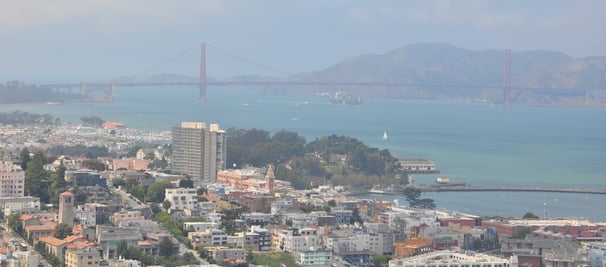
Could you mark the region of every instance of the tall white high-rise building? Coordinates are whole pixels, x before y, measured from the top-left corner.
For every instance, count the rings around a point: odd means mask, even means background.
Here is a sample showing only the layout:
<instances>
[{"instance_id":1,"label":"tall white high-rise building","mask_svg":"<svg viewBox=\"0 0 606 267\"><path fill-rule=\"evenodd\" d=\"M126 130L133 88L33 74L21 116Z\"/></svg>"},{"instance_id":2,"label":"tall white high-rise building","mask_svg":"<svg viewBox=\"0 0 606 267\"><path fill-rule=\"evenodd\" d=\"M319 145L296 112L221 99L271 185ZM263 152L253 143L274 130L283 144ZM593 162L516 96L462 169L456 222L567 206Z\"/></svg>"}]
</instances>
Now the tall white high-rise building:
<instances>
[{"instance_id":1,"label":"tall white high-rise building","mask_svg":"<svg viewBox=\"0 0 606 267\"><path fill-rule=\"evenodd\" d=\"M0 162L0 198L9 197L23 197L25 192L24 185L25 175L23 170L19 166L14 164L10 162Z\"/></svg>"},{"instance_id":2,"label":"tall white high-rise building","mask_svg":"<svg viewBox=\"0 0 606 267\"><path fill-rule=\"evenodd\" d=\"M217 171L226 169L226 134L224 130L221 130L217 124L212 124L207 128L205 123L201 122L182 122L180 127L173 128L172 135L172 168L174 171L189 175L198 185L203 181L208 182L212 182L216 181Z\"/></svg>"}]
</instances>

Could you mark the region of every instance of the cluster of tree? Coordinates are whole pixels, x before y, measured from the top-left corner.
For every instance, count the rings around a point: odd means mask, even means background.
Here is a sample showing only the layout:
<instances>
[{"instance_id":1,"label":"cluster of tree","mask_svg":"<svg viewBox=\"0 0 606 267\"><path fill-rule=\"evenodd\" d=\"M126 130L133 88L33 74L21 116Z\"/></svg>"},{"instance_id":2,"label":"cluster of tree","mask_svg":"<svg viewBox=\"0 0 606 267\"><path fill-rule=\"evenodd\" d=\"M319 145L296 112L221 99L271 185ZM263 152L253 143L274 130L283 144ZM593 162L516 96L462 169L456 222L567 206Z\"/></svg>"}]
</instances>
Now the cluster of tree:
<instances>
[{"instance_id":1,"label":"cluster of tree","mask_svg":"<svg viewBox=\"0 0 606 267\"><path fill-rule=\"evenodd\" d=\"M161 203L165 200L165 189L173 187L170 181L157 181L146 187L144 187L137 183L137 181L128 179L126 180L119 178L114 178L112 181L114 187L118 187L120 186L136 198L142 200L146 202ZM193 181L188 179L182 179L180 182L180 187L190 188L193 187Z\"/></svg>"},{"instance_id":2,"label":"cluster of tree","mask_svg":"<svg viewBox=\"0 0 606 267\"><path fill-rule=\"evenodd\" d=\"M59 194L67 190L67 184L65 180L65 174L66 168L62 165L59 166L56 171L52 172L44 169L44 165L48 163L48 159L41 150L34 153L33 157L30 157L30 151L25 147L20 153L21 166L25 173L25 195L40 197L41 203L47 203L58 204L59 200Z\"/></svg>"},{"instance_id":3,"label":"cluster of tree","mask_svg":"<svg viewBox=\"0 0 606 267\"><path fill-rule=\"evenodd\" d=\"M81 157L83 156L90 159L94 159L100 157L115 156L110 154L107 147L99 146L91 146L89 147L82 145L64 146L66 145L56 145L49 148L46 152L51 155L59 156L64 155L74 157Z\"/></svg>"},{"instance_id":4,"label":"cluster of tree","mask_svg":"<svg viewBox=\"0 0 606 267\"><path fill-rule=\"evenodd\" d=\"M12 82L4 85L0 83L0 103L4 104L7 103L36 103L59 102L76 101L82 99L82 95L65 92L55 92L49 88L42 88L24 84L17 82Z\"/></svg>"},{"instance_id":5,"label":"cluster of tree","mask_svg":"<svg viewBox=\"0 0 606 267\"><path fill-rule=\"evenodd\" d=\"M165 237L158 243L159 256L155 256L143 252L139 247L127 245L126 241L122 240L118 242L116 252L118 257L121 257L125 259L130 259L137 260L146 265L160 265L170 267L176 266L197 265L200 263L191 252L184 253L183 256L174 255L173 245L169 238Z\"/></svg>"},{"instance_id":6,"label":"cluster of tree","mask_svg":"<svg viewBox=\"0 0 606 267\"><path fill-rule=\"evenodd\" d=\"M227 132L227 165L236 168L249 165L259 167L271 164L276 165L276 175L282 179L291 181L294 187L300 189L327 182L336 175L346 177L352 174L360 175L362 178L355 181L340 178L337 183L343 185L366 186L385 182L393 182L398 175L406 176L401 170L398 162L388 150L380 150L369 147L354 138L334 135L320 138L308 143L296 133L284 130L276 132L273 136L267 131L256 129L247 130L230 128Z\"/></svg>"},{"instance_id":7,"label":"cluster of tree","mask_svg":"<svg viewBox=\"0 0 606 267\"><path fill-rule=\"evenodd\" d=\"M100 118L95 116L90 116L92 117L84 117L80 118L81 122L86 125L92 127L96 127L98 128L102 127L103 123L105 122L104 120Z\"/></svg>"},{"instance_id":8,"label":"cluster of tree","mask_svg":"<svg viewBox=\"0 0 606 267\"><path fill-rule=\"evenodd\" d=\"M60 118L56 118L49 114L36 114L20 111L14 111L9 113L0 113L0 124L9 124L18 125L35 124L56 125L61 123Z\"/></svg>"},{"instance_id":9,"label":"cluster of tree","mask_svg":"<svg viewBox=\"0 0 606 267\"><path fill-rule=\"evenodd\" d=\"M436 205L434 200L429 198L420 198L421 196L421 191L418 189L407 187L403 192L410 207L416 208L427 209L435 209Z\"/></svg>"},{"instance_id":10,"label":"cluster of tree","mask_svg":"<svg viewBox=\"0 0 606 267\"><path fill-rule=\"evenodd\" d=\"M274 267L289 266L296 267L300 267L300 265L296 263L295 259L291 253L285 252L271 252L267 253L253 253L248 254L253 256L250 257L249 263L260 266Z\"/></svg>"},{"instance_id":11,"label":"cluster of tree","mask_svg":"<svg viewBox=\"0 0 606 267\"><path fill-rule=\"evenodd\" d=\"M237 206L229 209L225 209L220 212L222 213L221 220L221 227L227 235L233 235L235 232L235 225L236 227L235 221L240 218L241 214L250 212L250 209L246 206L237 204L239 203L232 202L231 204L235 204Z\"/></svg>"}]
</instances>

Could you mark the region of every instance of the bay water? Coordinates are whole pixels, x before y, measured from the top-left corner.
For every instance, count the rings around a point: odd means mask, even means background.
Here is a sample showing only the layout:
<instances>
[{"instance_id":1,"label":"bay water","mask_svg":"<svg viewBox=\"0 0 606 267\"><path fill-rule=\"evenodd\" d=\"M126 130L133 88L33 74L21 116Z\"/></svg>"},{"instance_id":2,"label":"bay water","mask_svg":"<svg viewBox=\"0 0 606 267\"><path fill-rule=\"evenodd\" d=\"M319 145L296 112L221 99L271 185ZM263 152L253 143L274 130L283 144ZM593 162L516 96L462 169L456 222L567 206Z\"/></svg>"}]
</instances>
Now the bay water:
<instances>
[{"instance_id":1,"label":"bay water","mask_svg":"<svg viewBox=\"0 0 606 267\"><path fill-rule=\"evenodd\" d=\"M418 183L433 183L437 176L449 177L453 181L476 185L496 185L595 188L606 189L606 109L593 107L524 107L441 101L398 99L365 99L361 106L331 105L327 97L316 96L262 95L251 89L220 87L207 89L207 103L197 103L198 92L196 88L177 87L173 88L118 88L114 103L75 103L56 105L16 105L0 106L0 112L19 110L35 113L48 113L74 123L80 123L80 117L97 116L105 120L123 122L129 127L154 131L169 130L184 121L200 121L219 124L221 128L263 129L273 133L281 129L297 132L309 141L331 134L352 136L370 146L389 150L400 158L426 158L432 160L442 172L437 175L419 175L412 178ZM480 215L521 216L527 211L550 217L577 217L606 221L606 195L506 192L445 192L425 194L436 200L439 207ZM384 131L388 136L387 140L382 138Z\"/></svg>"}]
</instances>

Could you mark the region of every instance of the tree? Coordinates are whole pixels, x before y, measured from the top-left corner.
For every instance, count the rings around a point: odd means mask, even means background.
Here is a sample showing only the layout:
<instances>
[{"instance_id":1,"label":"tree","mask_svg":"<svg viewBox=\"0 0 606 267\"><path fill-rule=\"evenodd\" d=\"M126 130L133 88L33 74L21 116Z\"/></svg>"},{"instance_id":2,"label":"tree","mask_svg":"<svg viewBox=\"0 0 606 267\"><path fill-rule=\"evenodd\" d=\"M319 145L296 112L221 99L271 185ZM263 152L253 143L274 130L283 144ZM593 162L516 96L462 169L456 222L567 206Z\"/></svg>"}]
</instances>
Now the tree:
<instances>
[{"instance_id":1,"label":"tree","mask_svg":"<svg viewBox=\"0 0 606 267\"><path fill-rule=\"evenodd\" d=\"M163 237L158 244L159 254L160 256L169 257L173 255L173 244L171 240L167 237Z\"/></svg>"},{"instance_id":2,"label":"tree","mask_svg":"<svg viewBox=\"0 0 606 267\"><path fill-rule=\"evenodd\" d=\"M83 167L93 170L101 171L105 171L105 164L102 162L98 160L94 159L88 159L82 162Z\"/></svg>"},{"instance_id":3,"label":"tree","mask_svg":"<svg viewBox=\"0 0 606 267\"><path fill-rule=\"evenodd\" d=\"M68 226L70 225L63 223L61 223L56 226L56 230L55 237L59 239L63 239L72 233L72 226Z\"/></svg>"},{"instance_id":4,"label":"tree","mask_svg":"<svg viewBox=\"0 0 606 267\"><path fill-rule=\"evenodd\" d=\"M163 204L162 202L162 206L165 210L169 210L171 206L171 202L167 200L164 200Z\"/></svg>"},{"instance_id":5,"label":"tree","mask_svg":"<svg viewBox=\"0 0 606 267\"><path fill-rule=\"evenodd\" d=\"M22 231L22 225L20 217L21 216L15 213L13 213L9 215L7 219L7 226L13 231L17 233L21 233Z\"/></svg>"},{"instance_id":6,"label":"tree","mask_svg":"<svg viewBox=\"0 0 606 267\"><path fill-rule=\"evenodd\" d=\"M116 188L120 186L124 187L126 186L126 182L123 179L119 178L114 178L113 180L112 178L112 183L115 188L116 186Z\"/></svg>"},{"instance_id":7,"label":"tree","mask_svg":"<svg viewBox=\"0 0 606 267\"><path fill-rule=\"evenodd\" d=\"M199 247L197 251L200 257L204 259L208 257L208 253L206 249L203 247Z\"/></svg>"},{"instance_id":8,"label":"tree","mask_svg":"<svg viewBox=\"0 0 606 267\"><path fill-rule=\"evenodd\" d=\"M28 149L27 148L23 148L20 153L21 167L24 172L27 168L27 165L30 160L31 160L30 155L30 153Z\"/></svg>"},{"instance_id":9,"label":"tree","mask_svg":"<svg viewBox=\"0 0 606 267\"><path fill-rule=\"evenodd\" d=\"M105 121L100 118L95 116L90 116L92 117L84 117L80 118L81 122L89 126L94 127L101 127Z\"/></svg>"},{"instance_id":10,"label":"tree","mask_svg":"<svg viewBox=\"0 0 606 267\"><path fill-rule=\"evenodd\" d=\"M517 234L514 237L514 238L519 239L524 239L526 236L527 235L531 233L531 229L527 228L522 228L524 229L519 230Z\"/></svg>"},{"instance_id":11,"label":"tree","mask_svg":"<svg viewBox=\"0 0 606 267\"><path fill-rule=\"evenodd\" d=\"M412 206L412 204L418 200L421 194L421 190L410 187L406 187L403 193L406 198L407 202Z\"/></svg>"},{"instance_id":12,"label":"tree","mask_svg":"<svg viewBox=\"0 0 606 267\"><path fill-rule=\"evenodd\" d=\"M170 181L157 181L159 182L155 182L150 185L147 191L147 199L145 199L149 202L154 202L158 203L162 202L165 198L165 189L168 188L172 187L172 185Z\"/></svg>"},{"instance_id":13,"label":"tree","mask_svg":"<svg viewBox=\"0 0 606 267\"><path fill-rule=\"evenodd\" d=\"M44 166L46 163L46 158L42 152L38 151L34 155L31 161L28 162L27 170L25 172L25 191L26 195L36 196L40 197L40 201L45 203L49 202L50 197L48 193L49 183L49 175L48 171L44 170Z\"/></svg>"},{"instance_id":14,"label":"tree","mask_svg":"<svg viewBox=\"0 0 606 267\"><path fill-rule=\"evenodd\" d=\"M155 159L155 155L154 152L148 152L144 157L144 159L150 160L154 160Z\"/></svg>"},{"instance_id":15,"label":"tree","mask_svg":"<svg viewBox=\"0 0 606 267\"><path fill-rule=\"evenodd\" d=\"M539 217L531 212L528 212L524 214L523 219L539 219Z\"/></svg>"},{"instance_id":16,"label":"tree","mask_svg":"<svg viewBox=\"0 0 606 267\"><path fill-rule=\"evenodd\" d=\"M155 215L161 212L162 212L162 210L158 204L156 203L151 203L150 206L150 208L153 214Z\"/></svg>"},{"instance_id":17,"label":"tree","mask_svg":"<svg viewBox=\"0 0 606 267\"><path fill-rule=\"evenodd\" d=\"M414 188L408 187L404 190L404 194L408 202L410 207L424 209L435 209L436 207L435 201L432 199L426 198L420 199L421 194L421 190Z\"/></svg>"},{"instance_id":18,"label":"tree","mask_svg":"<svg viewBox=\"0 0 606 267\"><path fill-rule=\"evenodd\" d=\"M119 257L127 258L127 250L128 248L126 240L119 240L117 244L116 255Z\"/></svg>"},{"instance_id":19,"label":"tree","mask_svg":"<svg viewBox=\"0 0 606 267\"><path fill-rule=\"evenodd\" d=\"M145 189L140 185L136 185L132 187L130 191L131 195L140 200L144 200L146 195Z\"/></svg>"},{"instance_id":20,"label":"tree","mask_svg":"<svg viewBox=\"0 0 606 267\"><path fill-rule=\"evenodd\" d=\"M179 187L184 188L194 188L194 184L193 180L189 179L181 179L179 182Z\"/></svg>"},{"instance_id":21,"label":"tree","mask_svg":"<svg viewBox=\"0 0 606 267\"><path fill-rule=\"evenodd\" d=\"M373 257L373 263L375 267L382 267L386 266L390 259L388 256L382 255L376 255L374 256Z\"/></svg>"}]
</instances>

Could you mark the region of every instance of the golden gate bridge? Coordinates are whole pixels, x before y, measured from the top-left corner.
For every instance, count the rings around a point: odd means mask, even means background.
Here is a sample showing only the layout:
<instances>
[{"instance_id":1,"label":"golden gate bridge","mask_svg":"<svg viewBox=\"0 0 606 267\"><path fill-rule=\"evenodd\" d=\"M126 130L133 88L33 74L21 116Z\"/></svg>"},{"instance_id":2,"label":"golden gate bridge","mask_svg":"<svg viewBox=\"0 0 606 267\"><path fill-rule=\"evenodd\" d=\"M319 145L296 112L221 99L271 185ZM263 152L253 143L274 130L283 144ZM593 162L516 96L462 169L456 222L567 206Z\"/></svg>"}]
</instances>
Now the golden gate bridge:
<instances>
[{"instance_id":1,"label":"golden gate bridge","mask_svg":"<svg viewBox=\"0 0 606 267\"><path fill-rule=\"evenodd\" d=\"M511 86L510 79L510 72L511 50L507 49L504 54L504 77L501 85L428 84L424 83L390 82L375 81L371 82L331 81L307 81L285 80L250 81L207 81L206 50L207 43L201 43L200 50L199 81L191 82L141 82L119 81L84 83L65 83L43 84L34 85L40 88L60 89L79 89L79 94L84 97L94 101L105 102L112 102L115 92L115 87L174 87L178 86L189 87L197 87L199 91L198 103L207 101L206 94L207 86L336 86L359 87L412 88L460 88L462 87L476 89L497 89L503 91L503 105L511 105L512 101L512 96L515 92L530 91L541 94L568 93L583 95L587 100L589 92L588 89L562 88L530 87ZM223 53L252 65L284 74L286 73L230 54L218 48L217 49ZM150 70L158 66L156 66L132 76L137 76ZM91 96L95 92L103 94L102 96L96 97Z\"/></svg>"}]
</instances>

